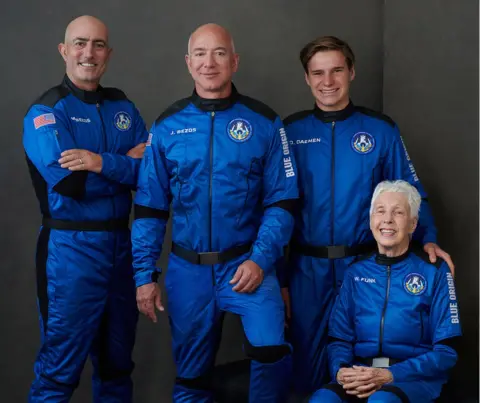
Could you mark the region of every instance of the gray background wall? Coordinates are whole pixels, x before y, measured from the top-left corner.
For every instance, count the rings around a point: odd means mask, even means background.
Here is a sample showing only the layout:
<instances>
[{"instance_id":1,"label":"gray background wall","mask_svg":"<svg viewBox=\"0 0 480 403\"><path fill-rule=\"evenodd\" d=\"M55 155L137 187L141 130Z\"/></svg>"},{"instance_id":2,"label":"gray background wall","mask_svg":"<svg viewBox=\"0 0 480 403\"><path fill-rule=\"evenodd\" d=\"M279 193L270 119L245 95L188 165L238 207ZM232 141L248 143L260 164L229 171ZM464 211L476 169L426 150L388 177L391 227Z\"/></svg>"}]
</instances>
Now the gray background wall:
<instances>
[{"instance_id":1,"label":"gray background wall","mask_svg":"<svg viewBox=\"0 0 480 403\"><path fill-rule=\"evenodd\" d=\"M468 396L478 396L478 272L479 266L478 201L479 167L478 152L479 148L478 113L479 76L478 65L479 55L478 2L472 0L444 1L387 0L385 4L384 43L385 48L383 99L384 111L396 120L406 140L407 146L420 178L427 190L439 231L439 243L452 254L457 268L456 280L464 334L459 362L453 374L453 381L459 401L463 401Z\"/></svg>"},{"instance_id":2,"label":"gray background wall","mask_svg":"<svg viewBox=\"0 0 480 403\"><path fill-rule=\"evenodd\" d=\"M264 101L283 116L313 104L298 58L298 50L310 39L323 34L337 35L350 42L357 56L357 76L351 93L355 103L386 111L399 123L422 180L428 190L441 233L442 246L452 254L458 266L458 284L466 336L462 351L460 389L475 392L478 388L478 8L475 1L455 2L455 7L446 0L426 0L420 9L415 1L348 0L326 1L251 0L198 2L194 0L173 2L146 0L134 3L125 1L41 2L24 3L7 0L0 18L0 29L4 40L0 74L4 95L0 100L4 128L0 141L0 182L4 190L0 200L3 208L1 244L0 318L2 322L0 379L2 402L21 402L26 400L39 338L35 300L34 249L40 218L24 160L21 141L22 119L27 107L38 95L61 80L65 68L55 46L62 40L66 24L74 17L84 14L96 15L109 25L114 54L103 85L121 87L138 106L148 126L167 105L191 92L192 84L183 60L188 36L195 27L206 22L218 22L232 31L241 60L235 82L240 91ZM135 397L138 402L168 402L174 375L167 316L163 315L156 326L141 317L135 351ZM228 317L218 361L223 362L242 357L239 325ZM73 402L90 402L88 367ZM160 262L166 268L165 253Z\"/></svg>"}]
</instances>

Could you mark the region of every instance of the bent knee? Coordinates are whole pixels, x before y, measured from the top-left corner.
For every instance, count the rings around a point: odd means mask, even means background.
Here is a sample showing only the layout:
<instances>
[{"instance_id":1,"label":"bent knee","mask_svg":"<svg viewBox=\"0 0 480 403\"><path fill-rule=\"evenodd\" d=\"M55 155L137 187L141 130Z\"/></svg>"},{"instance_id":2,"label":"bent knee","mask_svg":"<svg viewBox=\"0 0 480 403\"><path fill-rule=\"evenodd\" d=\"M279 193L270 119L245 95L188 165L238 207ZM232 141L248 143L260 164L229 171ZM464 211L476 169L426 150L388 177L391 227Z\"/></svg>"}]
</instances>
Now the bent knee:
<instances>
[{"instance_id":1,"label":"bent knee","mask_svg":"<svg viewBox=\"0 0 480 403\"><path fill-rule=\"evenodd\" d=\"M212 388L213 378L213 371L210 370L196 377L176 377L176 384L188 389L205 390L209 390Z\"/></svg>"},{"instance_id":2,"label":"bent knee","mask_svg":"<svg viewBox=\"0 0 480 403\"><path fill-rule=\"evenodd\" d=\"M277 345L257 346L253 346L247 339L244 349L247 357L253 360L257 361L261 363L274 363L279 361L283 359L287 355L291 354L291 347L287 344Z\"/></svg>"},{"instance_id":3,"label":"bent knee","mask_svg":"<svg viewBox=\"0 0 480 403\"><path fill-rule=\"evenodd\" d=\"M408 396L399 388L395 386L391 385L384 385L381 389L370 396L367 401L369 403L410 403Z\"/></svg>"}]
</instances>

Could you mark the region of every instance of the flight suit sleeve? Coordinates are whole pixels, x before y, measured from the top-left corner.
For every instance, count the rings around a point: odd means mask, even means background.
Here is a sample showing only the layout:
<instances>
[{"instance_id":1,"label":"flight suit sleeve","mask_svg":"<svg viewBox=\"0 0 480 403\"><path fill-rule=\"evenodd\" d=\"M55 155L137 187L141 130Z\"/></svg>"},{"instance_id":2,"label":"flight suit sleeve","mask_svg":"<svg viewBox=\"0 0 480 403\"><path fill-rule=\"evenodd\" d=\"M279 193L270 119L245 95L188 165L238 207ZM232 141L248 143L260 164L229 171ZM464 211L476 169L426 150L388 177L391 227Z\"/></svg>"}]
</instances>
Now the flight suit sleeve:
<instances>
[{"instance_id":1,"label":"flight suit sleeve","mask_svg":"<svg viewBox=\"0 0 480 403\"><path fill-rule=\"evenodd\" d=\"M167 169L164 151L162 147L161 130L154 124L149 135L144 156L141 162L138 178L137 190L134 202L134 219L132 229L132 243L134 276L137 287L153 282L161 270L155 267L161 253L168 219L171 196L169 181L169 174Z\"/></svg>"},{"instance_id":2,"label":"flight suit sleeve","mask_svg":"<svg viewBox=\"0 0 480 403\"><path fill-rule=\"evenodd\" d=\"M265 209L257 236L253 246L250 259L256 263L268 274L275 270L275 262L282 257L284 248L290 240L294 224L293 213L298 195L296 167L294 158L289 145L286 133L281 120L277 117L273 125L273 132L271 142L265 158L263 177L263 205Z\"/></svg>"},{"instance_id":3,"label":"flight suit sleeve","mask_svg":"<svg viewBox=\"0 0 480 403\"><path fill-rule=\"evenodd\" d=\"M432 351L428 352L394 365L389 368L392 373L395 382L405 382L426 379L446 379L448 375L448 371L456 364L458 356L455 347L461 334L461 330L454 281L447 264L443 261L441 266L437 273L431 307L429 330L433 345Z\"/></svg>"},{"instance_id":4,"label":"flight suit sleeve","mask_svg":"<svg viewBox=\"0 0 480 403\"><path fill-rule=\"evenodd\" d=\"M140 166L141 158L133 158L129 156L110 153L102 153L102 169L101 174L111 180L135 189L137 182L138 171ZM148 135L144 121L135 107L133 120L135 127L135 142L130 147L132 148L139 144L147 141Z\"/></svg>"},{"instance_id":5,"label":"flight suit sleeve","mask_svg":"<svg viewBox=\"0 0 480 403\"><path fill-rule=\"evenodd\" d=\"M355 339L353 315L354 309L354 303L352 293L352 276L347 273L344 280L330 317L329 324L329 343L327 348L330 373L334 381L340 368L345 367L352 367L354 359L354 345Z\"/></svg>"},{"instance_id":6,"label":"flight suit sleeve","mask_svg":"<svg viewBox=\"0 0 480 403\"><path fill-rule=\"evenodd\" d=\"M101 196L111 196L121 191L119 186L97 174L85 171L73 172L60 166L58 161L62 152L71 149L77 148L73 137L70 132L62 111L42 105L33 105L24 119L24 128L23 143L27 158L38 171L47 184L49 188L65 196L79 200L93 198Z\"/></svg>"},{"instance_id":7,"label":"flight suit sleeve","mask_svg":"<svg viewBox=\"0 0 480 403\"><path fill-rule=\"evenodd\" d=\"M435 226L433 216L428 202L427 195L419 179L399 131L398 127L396 126L392 128L393 134L393 142L389 148L384 168L384 178L387 180L405 180L417 188L422 198L419 216L419 222L416 230L412 238L424 244L431 242L437 243L437 230Z\"/></svg>"}]
</instances>

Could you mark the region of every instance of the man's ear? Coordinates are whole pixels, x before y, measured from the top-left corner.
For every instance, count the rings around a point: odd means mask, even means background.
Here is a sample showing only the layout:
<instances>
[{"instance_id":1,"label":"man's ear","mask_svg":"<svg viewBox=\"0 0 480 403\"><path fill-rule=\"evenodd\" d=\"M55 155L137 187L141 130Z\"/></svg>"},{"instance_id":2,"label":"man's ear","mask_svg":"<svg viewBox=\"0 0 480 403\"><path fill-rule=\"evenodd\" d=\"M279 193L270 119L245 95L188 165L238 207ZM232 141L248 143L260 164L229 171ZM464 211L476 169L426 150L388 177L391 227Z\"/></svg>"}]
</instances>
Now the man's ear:
<instances>
[{"instance_id":1,"label":"man's ear","mask_svg":"<svg viewBox=\"0 0 480 403\"><path fill-rule=\"evenodd\" d=\"M355 68L353 65L350 70L350 82L354 80L356 74L355 69Z\"/></svg>"},{"instance_id":2,"label":"man's ear","mask_svg":"<svg viewBox=\"0 0 480 403\"><path fill-rule=\"evenodd\" d=\"M58 46L58 50L64 60L65 62L66 60L66 45L64 43L60 43Z\"/></svg>"}]
</instances>

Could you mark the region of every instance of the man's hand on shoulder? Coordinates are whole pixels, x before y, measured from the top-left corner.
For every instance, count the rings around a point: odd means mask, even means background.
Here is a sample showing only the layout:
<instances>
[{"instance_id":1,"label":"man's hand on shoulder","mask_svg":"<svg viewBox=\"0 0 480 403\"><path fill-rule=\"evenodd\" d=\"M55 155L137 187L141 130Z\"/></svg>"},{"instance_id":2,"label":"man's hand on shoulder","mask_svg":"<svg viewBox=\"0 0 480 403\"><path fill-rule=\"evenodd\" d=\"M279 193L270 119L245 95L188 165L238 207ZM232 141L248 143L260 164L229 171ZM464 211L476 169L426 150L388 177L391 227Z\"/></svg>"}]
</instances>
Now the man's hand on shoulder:
<instances>
[{"instance_id":1,"label":"man's hand on shoulder","mask_svg":"<svg viewBox=\"0 0 480 403\"><path fill-rule=\"evenodd\" d=\"M431 263L435 263L438 256L439 257L441 258L445 261L449 267L452 274L454 277L455 271L455 267L450 255L439 247L437 244L431 242L424 245L424 251L429 255L430 261Z\"/></svg>"}]
</instances>

